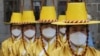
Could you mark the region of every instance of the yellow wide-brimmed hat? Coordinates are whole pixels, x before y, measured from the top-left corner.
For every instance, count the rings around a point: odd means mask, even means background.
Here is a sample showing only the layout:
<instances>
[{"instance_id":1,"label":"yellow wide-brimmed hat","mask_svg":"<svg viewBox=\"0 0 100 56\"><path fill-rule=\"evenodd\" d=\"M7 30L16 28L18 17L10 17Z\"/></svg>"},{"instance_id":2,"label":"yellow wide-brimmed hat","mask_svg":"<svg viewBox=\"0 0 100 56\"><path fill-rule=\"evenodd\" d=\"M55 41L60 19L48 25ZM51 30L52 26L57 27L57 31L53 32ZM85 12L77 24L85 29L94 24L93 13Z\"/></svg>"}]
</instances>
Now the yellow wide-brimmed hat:
<instances>
[{"instance_id":1,"label":"yellow wide-brimmed hat","mask_svg":"<svg viewBox=\"0 0 100 56\"><path fill-rule=\"evenodd\" d=\"M22 14L19 12L13 12L11 16L11 18L10 22L5 22L5 24L12 24L21 25L22 23L21 19L22 21Z\"/></svg>"},{"instance_id":2,"label":"yellow wide-brimmed hat","mask_svg":"<svg viewBox=\"0 0 100 56\"><path fill-rule=\"evenodd\" d=\"M36 19L35 21L34 11L30 10L26 11L23 11L22 16L22 23L25 24L30 24L37 23Z\"/></svg>"},{"instance_id":3,"label":"yellow wide-brimmed hat","mask_svg":"<svg viewBox=\"0 0 100 56\"><path fill-rule=\"evenodd\" d=\"M53 22L52 24L57 25L65 25L67 24L63 22L66 20L66 15L59 15L58 17L58 21L57 22Z\"/></svg>"},{"instance_id":4,"label":"yellow wide-brimmed hat","mask_svg":"<svg viewBox=\"0 0 100 56\"><path fill-rule=\"evenodd\" d=\"M40 15L39 23L51 23L57 21L56 11L54 6L43 6L41 10Z\"/></svg>"},{"instance_id":5,"label":"yellow wide-brimmed hat","mask_svg":"<svg viewBox=\"0 0 100 56\"><path fill-rule=\"evenodd\" d=\"M71 3L68 3L68 5L66 13L66 22L65 20L66 25L78 25L91 24L95 24L100 23L100 21L89 20L87 15L88 15L86 10L86 6L84 2L75 2Z\"/></svg>"}]
</instances>

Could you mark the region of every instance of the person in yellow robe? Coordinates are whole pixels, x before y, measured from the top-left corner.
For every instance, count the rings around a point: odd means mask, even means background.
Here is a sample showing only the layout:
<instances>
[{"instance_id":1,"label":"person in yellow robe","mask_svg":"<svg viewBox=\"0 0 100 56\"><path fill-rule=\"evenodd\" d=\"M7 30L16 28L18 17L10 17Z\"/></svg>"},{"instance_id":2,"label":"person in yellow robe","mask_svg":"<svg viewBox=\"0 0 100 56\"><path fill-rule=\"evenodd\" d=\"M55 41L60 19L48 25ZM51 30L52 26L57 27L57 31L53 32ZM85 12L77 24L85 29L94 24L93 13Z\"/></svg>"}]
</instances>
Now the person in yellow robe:
<instances>
[{"instance_id":1,"label":"person in yellow robe","mask_svg":"<svg viewBox=\"0 0 100 56\"><path fill-rule=\"evenodd\" d=\"M16 50L16 52L15 52L17 56L33 56L32 50L33 50L35 42L38 40L36 39L36 33L38 32L36 30L38 29L36 28L36 21L35 21L35 17L34 14L32 10L27 10L27 11L24 10L23 12L23 15L22 15L22 23L23 23L22 25L23 25L23 28L22 28L22 38L23 38L22 42L21 43L17 50ZM16 43L15 46L18 44ZM31 46L33 46L31 47ZM16 48L16 47L15 47ZM16 52L17 52L17 53Z\"/></svg>"},{"instance_id":2,"label":"person in yellow robe","mask_svg":"<svg viewBox=\"0 0 100 56\"><path fill-rule=\"evenodd\" d=\"M64 44L66 45L62 47L61 48L58 53L60 53L57 55L62 56L74 56L72 55L77 56L99 56L100 55L100 51L95 49L95 48L88 46L88 29L87 25L80 25L76 26L70 26L68 27L68 31L67 31L69 39L68 38L68 43L69 45ZM59 49L59 48L58 47L58 49ZM56 52L57 52L57 51L56 50Z\"/></svg>"},{"instance_id":3,"label":"person in yellow robe","mask_svg":"<svg viewBox=\"0 0 100 56\"><path fill-rule=\"evenodd\" d=\"M61 23L66 20L66 15L59 15L58 20L57 22L54 22L50 23L57 26L56 31L57 29L57 37L60 38L56 41L58 41L63 45L67 42L66 38L67 40L66 32L67 28L66 30L66 24L65 23Z\"/></svg>"},{"instance_id":4,"label":"person in yellow robe","mask_svg":"<svg viewBox=\"0 0 100 56\"><path fill-rule=\"evenodd\" d=\"M67 37L68 45L65 44L65 45L55 50L54 54L56 54L58 56L100 56L100 51L95 49L95 48L88 46L89 30L88 28L90 24L95 24L100 23L100 21L96 21L90 20L88 19L86 10L85 3L83 2L71 2L67 4L69 5L68 6L66 14L67 14L66 17L67 17L65 22L67 26L66 25L67 29L67 33L66 31L67 35Z\"/></svg>"},{"instance_id":5,"label":"person in yellow robe","mask_svg":"<svg viewBox=\"0 0 100 56\"><path fill-rule=\"evenodd\" d=\"M40 38L42 39L38 40L37 44L38 42L38 45L36 45L35 50L33 49L34 50L33 53L35 53L36 56L42 56L51 55L49 53L51 52L58 47L62 46L61 45L61 43L57 41L56 37L57 39L56 34L56 26L49 23L45 23L47 24L42 24L40 28L41 30L41 37Z\"/></svg>"},{"instance_id":6,"label":"person in yellow robe","mask_svg":"<svg viewBox=\"0 0 100 56\"><path fill-rule=\"evenodd\" d=\"M36 29L35 24L26 24L28 25L24 25L23 28L23 42L20 46L18 50L18 56L24 56L22 55L26 56L24 55L28 56L26 55L32 56L32 49L35 47L30 47L33 45L34 46L35 41L36 39L35 40L36 36Z\"/></svg>"},{"instance_id":7,"label":"person in yellow robe","mask_svg":"<svg viewBox=\"0 0 100 56\"><path fill-rule=\"evenodd\" d=\"M61 39L61 40L63 43L66 42L66 37L67 39L66 34L66 25L62 24L63 23L57 24L56 22L56 24L58 27L58 33L60 34L58 34ZM62 21L66 20L66 15L59 15L58 18L58 22L64 22ZM54 23L54 22L53 21L53 23Z\"/></svg>"},{"instance_id":8,"label":"person in yellow robe","mask_svg":"<svg viewBox=\"0 0 100 56\"><path fill-rule=\"evenodd\" d=\"M11 25L10 26L11 37L10 37L2 42L2 50L3 56L13 56L13 54L12 45L16 42L20 40L21 40L22 34L21 20L21 13L17 12L13 12L12 15L10 23L6 23ZM16 20L16 18L17 18L17 19ZM17 22L16 23L16 21L17 21Z\"/></svg>"},{"instance_id":9,"label":"person in yellow robe","mask_svg":"<svg viewBox=\"0 0 100 56\"><path fill-rule=\"evenodd\" d=\"M66 42L66 37L67 39L66 34L66 26L58 26L59 28L59 34L61 37L63 42Z\"/></svg>"},{"instance_id":10,"label":"person in yellow robe","mask_svg":"<svg viewBox=\"0 0 100 56\"><path fill-rule=\"evenodd\" d=\"M54 6L43 6L41 10L39 22L40 26L40 37L37 43L38 44L34 46L33 52L35 56L47 56L51 54L49 53L54 51L53 50L61 46L60 42L56 40L60 39L57 37L57 30L56 32L57 28L56 30L57 26L56 25L52 25L51 23L57 21L56 13L55 8Z\"/></svg>"},{"instance_id":11,"label":"person in yellow robe","mask_svg":"<svg viewBox=\"0 0 100 56\"><path fill-rule=\"evenodd\" d=\"M11 28L11 32L12 36L7 39L3 42L2 43L2 51L4 56L9 56L10 55L12 51L12 47L13 43L20 40L22 36L21 33L21 26L17 25L12 25Z\"/></svg>"}]
</instances>

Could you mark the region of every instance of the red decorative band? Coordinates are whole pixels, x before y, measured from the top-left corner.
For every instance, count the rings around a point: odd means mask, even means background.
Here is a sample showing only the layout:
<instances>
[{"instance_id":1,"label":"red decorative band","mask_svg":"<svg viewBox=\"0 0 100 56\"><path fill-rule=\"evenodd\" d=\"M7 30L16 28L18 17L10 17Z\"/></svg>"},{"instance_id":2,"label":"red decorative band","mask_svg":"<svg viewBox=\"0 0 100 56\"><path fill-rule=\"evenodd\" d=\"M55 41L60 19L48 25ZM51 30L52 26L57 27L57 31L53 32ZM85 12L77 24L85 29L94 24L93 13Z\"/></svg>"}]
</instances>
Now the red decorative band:
<instances>
[{"instance_id":1,"label":"red decorative band","mask_svg":"<svg viewBox=\"0 0 100 56\"><path fill-rule=\"evenodd\" d=\"M88 20L69 20L65 21L65 23L86 23L90 21Z\"/></svg>"}]
</instances>

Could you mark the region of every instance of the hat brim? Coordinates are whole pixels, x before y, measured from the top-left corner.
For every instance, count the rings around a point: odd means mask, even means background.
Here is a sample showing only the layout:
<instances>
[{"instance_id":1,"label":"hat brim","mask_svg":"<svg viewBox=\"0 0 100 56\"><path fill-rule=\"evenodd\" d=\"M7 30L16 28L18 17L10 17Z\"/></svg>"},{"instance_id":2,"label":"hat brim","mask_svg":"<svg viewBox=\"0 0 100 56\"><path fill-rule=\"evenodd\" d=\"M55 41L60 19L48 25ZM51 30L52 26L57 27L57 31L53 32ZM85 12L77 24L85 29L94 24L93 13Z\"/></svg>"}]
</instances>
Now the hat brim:
<instances>
[{"instance_id":1,"label":"hat brim","mask_svg":"<svg viewBox=\"0 0 100 56\"><path fill-rule=\"evenodd\" d=\"M66 23L62 22L54 22L50 24L57 25L66 25Z\"/></svg>"},{"instance_id":2,"label":"hat brim","mask_svg":"<svg viewBox=\"0 0 100 56\"><path fill-rule=\"evenodd\" d=\"M56 20L38 20L38 23L52 23L58 21Z\"/></svg>"},{"instance_id":3,"label":"hat brim","mask_svg":"<svg viewBox=\"0 0 100 56\"><path fill-rule=\"evenodd\" d=\"M33 24L40 23L38 21L35 21L31 22L24 22L21 24Z\"/></svg>"},{"instance_id":4,"label":"hat brim","mask_svg":"<svg viewBox=\"0 0 100 56\"><path fill-rule=\"evenodd\" d=\"M66 25L87 25L98 24L100 23L100 21L88 21L90 22L82 23L66 23Z\"/></svg>"},{"instance_id":5,"label":"hat brim","mask_svg":"<svg viewBox=\"0 0 100 56\"><path fill-rule=\"evenodd\" d=\"M16 23L4 22L4 24L11 25L9 24L18 25L22 25L22 23Z\"/></svg>"},{"instance_id":6,"label":"hat brim","mask_svg":"<svg viewBox=\"0 0 100 56\"><path fill-rule=\"evenodd\" d=\"M58 22L54 22L50 24L59 25L86 25L99 24L100 22L100 21L88 21L90 22L82 23L70 23Z\"/></svg>"}]
</instances>

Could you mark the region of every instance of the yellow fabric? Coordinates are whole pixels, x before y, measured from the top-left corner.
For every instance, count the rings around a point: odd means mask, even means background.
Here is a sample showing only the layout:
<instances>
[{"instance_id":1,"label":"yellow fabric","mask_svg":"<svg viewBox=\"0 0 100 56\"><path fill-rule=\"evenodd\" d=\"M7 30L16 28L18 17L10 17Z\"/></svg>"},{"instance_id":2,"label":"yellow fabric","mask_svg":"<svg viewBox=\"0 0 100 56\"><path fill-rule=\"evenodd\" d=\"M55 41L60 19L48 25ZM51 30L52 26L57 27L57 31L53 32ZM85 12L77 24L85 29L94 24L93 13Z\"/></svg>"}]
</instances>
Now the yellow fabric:
<instances>
[{"instance_id":1,"label":"yellow fabric","mask_svg":"<svg viewBox=\"0 0 100 56\"><path fill-rule=\"evenodd\" d=\"M40 53L43 49L41 39L40 38L37 42L37 44L36 42L34 46L33 53L37 56L39 56ZM62 43L58 41L57 45L58 44L56 48L56 44L56 41L53 42L55 43L53 43L49 45L48 44L48 49L46 50L49 55L51 55L51 51L52 52L57 48L60 47L61 47ZM46 56L45 52L43 56ZM44 43L44 45L45 45L45 44Z\"/></svg>"},{"instance_id":2,"label":"yellow fabric","mask_svg":"<svg viewBox=\"0 0 100 56\"><path fill-rule=\"evenodd\" d=\"M60 35L58 37L58 42L59 40L60 44L63 44L60 46L64 46L65 44L68 45L68 43L67 39L64 39L64 36Z\"/></svg>"},{"instance_id":3,"label":"yellow fabric","mask_svg":"<svg viewBox=\"0 0 100 56\"><path fill-rule=\"evenodd\" d=\"M86 9L85 4L84 2L80 2L76 3L68 3L67 11L66 14L66 18L67 16L66 20L87 20L87 13Z\"/></svg>"},{"instance_id":4,"label":"yellow fabric","mask_svg":"<svg viewBox=\"0 0 100 56\"><path fill-rule=\"evenodd\" d=\"M22 41L22 37L21 39L14 41L13 46L12 44L13 56L17 56L18 54L18 49L22 43L23 39Z\"/></svg>"},{"instance_id":5,"label":"yellow fabric","mask_svg":"<svg viewBox=\"0 0 100 56\"><path fill-rule=\"evenodd\" d=\"M12 56L13 52L12 54L12 46L13 42L11 37L9 38L2 43L2 50L3 56Z\"/></svg>"},{"instance_id":6,"label":"yellow fabric","mask_svg":"<svg viewBox=\"0 0 100 56\"><path fill-rule=\"evenodd\" d=\"M70 48L67 46L69 45L62 47L61 47L55 50L54 54L56 54L58 56L73 56L73 54L71 52ZM100 56L100 51L97 50L93 48L89 47L87 47L86 55L84 56Z\"/></svg>"},{"instance_id":7,"label":"yellow fabric","mask_svg":"<svg viewBox=\"0 0 100 56\"><path fill-rule=\"evenodd\" d=\"M34 55L35 56L39 56L40 51L41 53L42 47L42 43L40 37L39 40L38 38L33 46L34 47L32 51Z\"/></svg>"},{"instance_id":8,"label":"yellow fabric","mask_svg":"<svg viewBox=\"0 0 100 56\"><path fill-rule=\"evenodd\" d=\"M2 50L0 48L0 56L3 56Z\"/></svg>"},{"instance_id":9,"label":"yellow fabric","mask_svg":"<svg viewBox=\"0 0 100 56\"><path fill-rule=\"evenodd\" d=\"M28 11L23 11L22 20L23 24L31 23L35 23L36 21L35 20L34 11L30 10Z\"/></svg>"},{"instance_id":10,"label":"yellow fabric","mask_svg":"<svg viewBox=\"0 0 100 56\"><path fill-rule=\"evenodd\" d=\"M56 20L57 19L56 15L56 11L54 6L43 6L40 14L40 20L45 21L49 21Z\"/></svg>"},{"instance_id":11,"label":"yellow fabric","mask_svg":"<svg viewBox=\"0 0 100 56\"><path fill-rule=\"evenodd\" d=\"M32 49L33 51L34 45L35 42L30 41L28 44L24 39L23 41L18 49L18 56L33 56Z\"/></svg>"}]
</instances>

